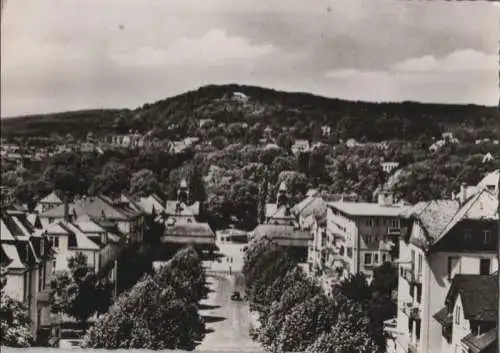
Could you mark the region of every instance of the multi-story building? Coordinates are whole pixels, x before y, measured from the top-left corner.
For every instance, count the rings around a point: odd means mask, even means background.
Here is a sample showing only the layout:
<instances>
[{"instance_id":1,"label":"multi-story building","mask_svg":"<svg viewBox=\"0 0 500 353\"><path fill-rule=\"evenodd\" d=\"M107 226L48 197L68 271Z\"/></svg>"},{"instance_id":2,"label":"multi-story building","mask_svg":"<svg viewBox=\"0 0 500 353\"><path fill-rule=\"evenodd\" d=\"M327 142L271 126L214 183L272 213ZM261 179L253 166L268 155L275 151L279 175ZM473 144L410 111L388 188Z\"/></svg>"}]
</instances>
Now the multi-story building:
<instances>
[{"instance_id":1,"label":"multi-story building","mask_svg":"<svg viewBox=\"0 0 500 353\"><path fill-rule=\"evenodd\" d=\"M112 199L103 195L86 197L55 207L43 212L39 216L42 224L45 225L57 221L65 220L68 214L74 219L87 215L92 220L98 223L103 221L110 222L116 225L120 233L124 234L129 243L142 243L144 234L144 213L142 209L126 198Z\"/></svg>"},{"instance_id":2,"label":"multi-story building","mask_svg":"<svg viewBox=\"0 0 500 353\"><path fill-rule=\"evenodd\" d=\"M431 317L440 310L456 274L468 274L487 275L499 269L496 253L498 239L497 226L498 215L497 211L498 203L496 196L485 189L466 200L441 200L418 203L407 212L410 224L408 232L402 236L399 246L399 270L397 326L395 340L397 352L441 353L441 325Z\"/></svg>"},{"instance_id":3,"label":"multi-story building","mask_svg":"<svg viewBox=\"0 0 500 353\"><path fill-rule=\"evenodd\" d=\"M50 241L33 227L28 220L24 212L16 211L4 211L1 215L0 223L1 265L5 269L6 283L4 289L7 295L25 304L32 323L32 333L36 339L40 329L50 325L49 286L49 277L52 271L53 252Z\"/></svg>"},{"instance_id":4,"label":"multi-story building","mask_svg":"<svg viewBox=\"0 0 500 353\"><path fill-rule=\"evenodd\" d=\"M469 275L457 274L453 279L444 303L444 307L433 316L442 328L441 352L446 353L464 352L485 353L492 353L497 352L498 328L498 309L499 301L498 274L490 275Z\"/></svg>"},{"instance_id":5,"label":"multi-story building","mask_svg":"<svg viewBox=\"0 0 500 353\"><path fill-rule=\"evenodd\" d=\"M404 226L402 222L407 206L394 203L393 194L386 192L379 192L377 203L339 201L328 203L326 228L315 237L315 247L319 247L320 257L320 263L324 266L336 269L341 279L349 274L363 273L369 280L373 275L373 270L384 263L394 261L392 250Z\"/></svg>"}]
</instances>

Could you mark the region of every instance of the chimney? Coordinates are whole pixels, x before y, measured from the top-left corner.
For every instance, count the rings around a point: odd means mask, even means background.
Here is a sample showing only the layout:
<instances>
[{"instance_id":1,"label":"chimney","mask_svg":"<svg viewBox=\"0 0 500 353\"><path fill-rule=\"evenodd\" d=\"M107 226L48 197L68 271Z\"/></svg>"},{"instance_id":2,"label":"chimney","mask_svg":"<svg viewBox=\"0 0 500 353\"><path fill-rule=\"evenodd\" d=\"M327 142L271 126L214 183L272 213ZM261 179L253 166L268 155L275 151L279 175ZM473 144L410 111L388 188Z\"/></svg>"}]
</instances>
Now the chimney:
<instances>
[{"instance_id":1,"label":"chimney","mask_svg":"<svg viewBox=\"0 0 500 353\"><path fill-rule=\"evenodd\" d=\"M462 183L460 189L460 194L459 201L461 205L464 204L467 199L468 195L467 194L467 185L466 183Z\"/></svg>"},{"instance_id":2,"label":"chimney","mask_svg":"<svg viewBox=\"0 0 500 353\"><path fill-rule=\"evenodd\" d=\"M67 194L65 194L64 197L64 220L68 222L70 221L69 208L69 198Z\"/></svg>"},{"instance_id":3,"label":"chimney","mask_svg":"<svg viewBox=\"0 0 500 353\"><path fill-rule=\"evenodd\" d=\"M392 192L384 191L380 191L378 195L378 205L383 206L389 206L393 204L393 194Z\"/></svg>"}]
</instances>

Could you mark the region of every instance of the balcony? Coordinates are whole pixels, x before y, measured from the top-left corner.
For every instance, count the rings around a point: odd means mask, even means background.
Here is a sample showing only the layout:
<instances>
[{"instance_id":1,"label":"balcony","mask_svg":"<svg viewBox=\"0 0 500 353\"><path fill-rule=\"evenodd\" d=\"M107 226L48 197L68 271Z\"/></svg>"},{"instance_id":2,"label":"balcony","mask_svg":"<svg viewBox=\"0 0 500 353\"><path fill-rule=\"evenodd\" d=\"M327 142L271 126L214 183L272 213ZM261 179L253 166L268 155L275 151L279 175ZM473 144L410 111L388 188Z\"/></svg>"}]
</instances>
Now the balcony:
<instances>
[{"instance_id":1,"label":"balcony","mask_svg":"<svg viewBox=\"0 0 500 353\"><path fill-rule=\"evenodd\" d=\"M402 304L402 312L407 315L410 319L416 320L420 320L420 308L416 306L411 302L407 302Z\"/></svg>"}]
</instances>

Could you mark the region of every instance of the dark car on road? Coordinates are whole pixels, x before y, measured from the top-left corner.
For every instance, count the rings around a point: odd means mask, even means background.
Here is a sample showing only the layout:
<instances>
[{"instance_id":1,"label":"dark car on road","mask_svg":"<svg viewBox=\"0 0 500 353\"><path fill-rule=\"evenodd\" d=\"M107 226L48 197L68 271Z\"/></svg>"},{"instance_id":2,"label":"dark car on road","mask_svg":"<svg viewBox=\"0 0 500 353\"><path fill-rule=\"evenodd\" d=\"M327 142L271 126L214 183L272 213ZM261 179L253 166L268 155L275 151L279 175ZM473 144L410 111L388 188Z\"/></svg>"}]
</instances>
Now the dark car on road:
<instances>
[{"instance_id":1,"label":"dark car on road","mask_svg":"<svg viewBox=\"0 0 500 353\"><path fill-rule=\"evenodd\" d=\"M231 295L231 300L236 301L242 301L242 299L240 293L235 291Z\"/></svg>"}]
</instances>

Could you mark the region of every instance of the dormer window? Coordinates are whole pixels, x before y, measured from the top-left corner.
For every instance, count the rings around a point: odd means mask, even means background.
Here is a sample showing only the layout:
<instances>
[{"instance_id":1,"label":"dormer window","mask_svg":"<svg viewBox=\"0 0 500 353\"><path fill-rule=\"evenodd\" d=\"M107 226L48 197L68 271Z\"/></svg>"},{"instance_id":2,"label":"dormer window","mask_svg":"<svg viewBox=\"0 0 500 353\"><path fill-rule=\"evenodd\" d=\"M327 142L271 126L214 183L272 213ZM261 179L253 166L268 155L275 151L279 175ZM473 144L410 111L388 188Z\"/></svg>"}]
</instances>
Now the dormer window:
<instances>
[{"instance_id":1,"label":"dormer window","mask_svg":"<svg viewBox=\"0 0 500 353\"><path fill-rule=\"evenodd\" d=\"M464 239L466 242L470 242L472 238L472 235L471 231L467 229L468 230L464 230Z\"/></svg>"},{"instance_id":2,"label":"dormer window","mask_svg":"<svg viewBox=\"0 0 500 353\"><path fill-rule=\"evenodd\" d=\"M487 244L488 243L490 243L491 239L491 234L490 230L484 230L483 233L483 242Z\"/></svg>"}]
</instances>

